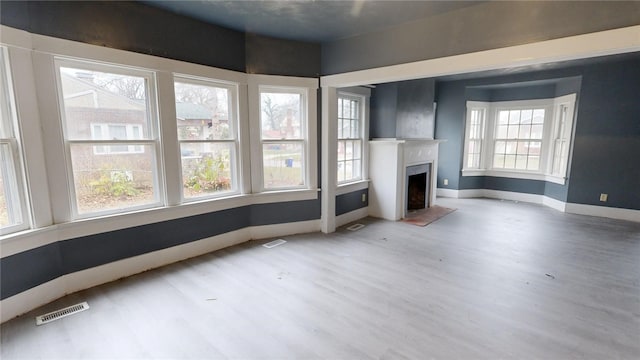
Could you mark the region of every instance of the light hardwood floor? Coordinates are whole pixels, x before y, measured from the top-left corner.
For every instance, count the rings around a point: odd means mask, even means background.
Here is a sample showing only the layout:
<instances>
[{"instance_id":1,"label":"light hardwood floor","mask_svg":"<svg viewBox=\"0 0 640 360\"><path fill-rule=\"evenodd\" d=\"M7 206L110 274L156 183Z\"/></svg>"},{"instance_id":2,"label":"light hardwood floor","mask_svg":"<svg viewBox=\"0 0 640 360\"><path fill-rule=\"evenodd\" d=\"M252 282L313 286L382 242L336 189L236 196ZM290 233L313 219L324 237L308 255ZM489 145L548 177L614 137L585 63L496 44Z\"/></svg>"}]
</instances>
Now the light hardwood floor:
<instances>
[{"instance_id":1,"label":"light hardwood floor","mask_svg":"<svg viewBox=\"0 0 640 360\"><path fill-rule=\"evenodd\" d=\"M372 219L360 221L368 226L353 233L341 227L335 234L325 235L316 233L286 237L287 243L271 249L259 246L267 241L251 242L77 293L2 325L0 358L117 358L370 359L587 358L591 359L640 358L640 223L628 222L565 214L538 205L483 199L438 199L438 204L459 209L426 227ZM33 316L87 300L91 309L36 328Z\"/></svg>"}]
</instances>

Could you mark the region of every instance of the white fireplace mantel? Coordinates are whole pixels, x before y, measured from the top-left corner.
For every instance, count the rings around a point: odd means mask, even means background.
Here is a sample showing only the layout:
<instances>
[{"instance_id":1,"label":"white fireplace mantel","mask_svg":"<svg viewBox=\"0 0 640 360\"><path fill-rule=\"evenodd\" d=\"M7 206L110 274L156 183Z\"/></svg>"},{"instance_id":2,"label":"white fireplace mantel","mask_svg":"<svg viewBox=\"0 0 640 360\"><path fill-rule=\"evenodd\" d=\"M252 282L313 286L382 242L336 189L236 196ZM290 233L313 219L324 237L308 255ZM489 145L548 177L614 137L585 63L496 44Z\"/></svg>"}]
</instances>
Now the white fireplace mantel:
<instances>
[{"instance_id":1,"label":"white fireplace mantel","mask_svg":"<svg viewBox=\"0 0 640 360\"><path fill-rule=\"evenodd\" d=\"M400 220L406 216L406 167L421 164L431 164L431 174L428 188L429 194L428 207L435 203L437 179L438 144L446 140L434 139L409 139L382 138L370 140L369 145L369 175L371 180L369 190L369 212L371 216L392 220Z\"/></svg>"}]
</instances>

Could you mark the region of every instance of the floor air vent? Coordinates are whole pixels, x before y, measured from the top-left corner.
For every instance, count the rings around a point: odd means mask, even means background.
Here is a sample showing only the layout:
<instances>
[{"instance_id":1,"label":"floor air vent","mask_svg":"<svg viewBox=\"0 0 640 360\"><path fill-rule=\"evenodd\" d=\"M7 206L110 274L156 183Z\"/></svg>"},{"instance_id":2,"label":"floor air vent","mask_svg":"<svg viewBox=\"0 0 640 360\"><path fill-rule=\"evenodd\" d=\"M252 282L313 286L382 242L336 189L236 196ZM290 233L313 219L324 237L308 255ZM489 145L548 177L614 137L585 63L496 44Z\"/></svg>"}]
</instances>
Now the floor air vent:
<instances>
[{"instance_id":1,"label":"floor air vent","mask_svg":"<svg viewBox=\"0 0 640 360\"><path fill-rule=\"evenodd\" d=\"M82 303L78 304L61 309L42 315L36 317L36 325L42 325L55 320L83 311L89 309L89 306L87 302Z\"/></svg>"},{"instance_id":2,"label":"floor air vent","mask_svg":"<svg viewBox=\"0 0 640 360\"><path fill-rule=\"evenodd\" d=\"M355 231L359 230L365 226L365 225L357 223L357 224L352 225L348 227L346 228L351 231Z\"/></svg>"},{"instance_id":3,"label":"floor air vent","mask_svg":"<svg viewBox=\"0 0 640 360\"><path fill-rule=\"evenodd\" d=\"M286 241L282 239L278 239L262 245L264 247L268 248L272 248L279 245L286 243Z\"/></svg>"}]
</instances>

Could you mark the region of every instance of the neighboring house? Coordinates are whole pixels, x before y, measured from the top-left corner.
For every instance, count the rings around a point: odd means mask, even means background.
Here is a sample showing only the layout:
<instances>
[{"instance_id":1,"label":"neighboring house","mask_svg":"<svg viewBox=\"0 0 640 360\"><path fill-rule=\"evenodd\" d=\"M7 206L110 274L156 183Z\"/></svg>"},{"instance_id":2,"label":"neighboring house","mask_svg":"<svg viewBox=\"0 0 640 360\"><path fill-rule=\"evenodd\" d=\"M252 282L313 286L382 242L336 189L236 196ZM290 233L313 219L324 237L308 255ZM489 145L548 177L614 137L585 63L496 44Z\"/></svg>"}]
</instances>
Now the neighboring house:
<instances>
[{"instance_id":1,"label":"neighboring house","mask_svg":"<svg viewBox=\"0 0 640 360\"><path fill-rule=\"evenodd\" d=\"M81 73L71 74L61 71L61 80L65 96L64 100L68 139L77 140L133 140L147 138L147 133L145 106L143 100L133 100L110 91L94 83L91 74ZM120 145L78 146L71 147L72 156L74 160L74 178L79 191L91 191L92 186L103 177L114 178L119 174L135 183L137 187L145 187L152 179L151 170L147 164L144 145Z\"/></svg>"}]
</instances>

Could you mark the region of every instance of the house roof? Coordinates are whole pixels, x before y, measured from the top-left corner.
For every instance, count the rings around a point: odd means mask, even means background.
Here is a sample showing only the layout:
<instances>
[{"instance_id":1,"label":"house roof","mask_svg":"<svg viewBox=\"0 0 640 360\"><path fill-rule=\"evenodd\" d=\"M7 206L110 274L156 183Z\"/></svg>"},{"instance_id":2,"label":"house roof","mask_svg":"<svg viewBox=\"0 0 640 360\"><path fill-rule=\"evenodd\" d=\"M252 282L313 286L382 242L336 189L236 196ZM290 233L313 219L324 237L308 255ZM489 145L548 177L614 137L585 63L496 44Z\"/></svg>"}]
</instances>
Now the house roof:
<instances>
[{"instance_id":1,"label":"house roof","mask_svg":"<svg viewBox=\"0 0 640 360\"><path fill-rule=\"evenodd\" d=\"M203 106L198 104L188 103L176 103L176 115L179 120L190 120L201 119L212 120L212 112L207 108Z\"/></svg>"},{"instance_id":2,"label":"house roof","mask_svg":"<svg viewBox=\"0 0 640 360\"><path fill-rule=\"evenodd\" d=\"M110 109L133 110L144 110L146 106L143 101L137 101L107 90L90 81L85 80L66 72L61 72L61 77L65 98L65 105L72 107L98 107Z\"/></svg>"}]
</instances>

